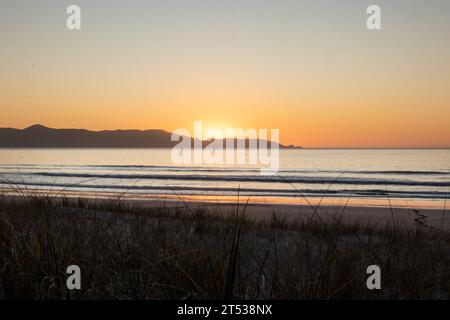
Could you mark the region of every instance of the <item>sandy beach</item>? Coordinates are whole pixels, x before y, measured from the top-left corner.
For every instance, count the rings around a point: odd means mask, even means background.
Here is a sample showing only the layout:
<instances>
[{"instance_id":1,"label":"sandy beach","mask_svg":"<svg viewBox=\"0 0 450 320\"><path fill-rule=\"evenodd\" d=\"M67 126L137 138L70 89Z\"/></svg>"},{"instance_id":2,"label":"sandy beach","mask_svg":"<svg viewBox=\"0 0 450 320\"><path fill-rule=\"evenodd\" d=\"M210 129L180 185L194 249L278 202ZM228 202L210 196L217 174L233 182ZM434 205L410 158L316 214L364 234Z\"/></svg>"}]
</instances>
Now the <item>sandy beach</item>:
<instances>
[{"instance_id":1,"label":"sandy beach","mask_svg":"<svg viewBox=\"0 0 450 320\"><path fill-rule=\"evenodd\" d=\"M240 213L245 210L246 215L256 220L270 220L275 213L279 218L284 218L291 222L300 221L306 221L310 219L317 219L325 223L330 222L339 217L346 223L351 223L372 224L382 226L395 223L396 227L403 228L412 228L419 227L448 230L450 227L449 213L443 208L427 208L381 207L358 205L343 206L321 205L314 204L310 205L281 204L273 203L262 204L258 203L234 203L212 202L190 201L179 201L173 200L169 201L155 200L133 200L134 205L148 207L146 206L177 208L188 206L192 208L204 208L210 211L222 214L235 213L238 208Z\"/></svg>"},{"instance_id":2,"label":"sandy beach","mask_svg":"<svg viewBox=\"0 0 450 320\"><path fill-rule=\"evenodd\" d=\"M312 198L292 199L290 203L286 203L284 199L270 203L255 197L236 197L178 196L170 195L134 197L119 197L105 193L87 194L83 195L78 193L49 191L43 192L27 190L36 195L45 195L53 197L85 198L91 201L106 202L119 199L132 207L145 208L183 209L187 207L193 210L199 208L220 214L235 214L238 208L240 213L245 210L247 216L258 221L270 220L275 213L279 217L292 222L302 222L312 219L324 223L331 222L337 218L347 223L358 223L382 226L395 224L397 228L414 228L419 227L424 228L450 230L450 217L446 205L446 201L406 201L399 199L378 199L374 200L362 199ZM15 194L7 197L16 198Z\"/></svg>"}]
</instances>

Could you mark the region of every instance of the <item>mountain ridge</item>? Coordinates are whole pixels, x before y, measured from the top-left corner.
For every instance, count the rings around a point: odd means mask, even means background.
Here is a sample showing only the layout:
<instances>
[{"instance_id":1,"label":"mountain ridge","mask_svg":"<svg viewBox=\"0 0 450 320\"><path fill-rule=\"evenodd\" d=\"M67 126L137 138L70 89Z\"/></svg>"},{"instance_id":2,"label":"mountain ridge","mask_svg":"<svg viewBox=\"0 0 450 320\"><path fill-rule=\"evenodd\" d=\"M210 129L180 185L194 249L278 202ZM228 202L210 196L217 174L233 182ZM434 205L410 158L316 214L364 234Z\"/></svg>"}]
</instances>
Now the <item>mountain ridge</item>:
<instances>
[{"instance_id":1,"label":"mountain ridge","mask_svg":"<svg viewBox=\"0 0 450 320\"><path fill-rule=\"evenodd\" d=\"M93 131L84 129L67 128L69 129L58 129L52 128L39 124L35 124L23 129L9 128L0 128L0 148L121 148L125 149L130 148L160 148L165 149L172 148L180 142L178 141L171 141L171 133L161 129L150 129L144 130L130 129L122 130L124 129ZM280 148L285 149L301 148L302 147L288 146L280 144ZM250 141L245 138L245 145L247 149ZM209 145L210 141L202 141L203 146ZM268 140L268 147L272 143Z\"/></svg>"}]
</instances>

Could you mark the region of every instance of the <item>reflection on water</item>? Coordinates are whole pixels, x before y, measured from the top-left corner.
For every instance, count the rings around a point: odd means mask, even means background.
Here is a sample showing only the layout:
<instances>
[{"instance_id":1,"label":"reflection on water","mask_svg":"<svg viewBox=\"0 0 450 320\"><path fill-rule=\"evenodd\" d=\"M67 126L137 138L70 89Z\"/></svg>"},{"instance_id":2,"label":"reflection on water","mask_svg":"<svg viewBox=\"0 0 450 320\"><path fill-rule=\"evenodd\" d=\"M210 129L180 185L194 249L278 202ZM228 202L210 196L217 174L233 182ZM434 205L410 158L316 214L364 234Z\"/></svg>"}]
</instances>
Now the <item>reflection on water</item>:
<instances>
[{"instance_id":1,"label":"reflection on water","mask_svg":"<svg viewBox=\"0 0 450 320\"><path fill-rule=\"evenodd\" d=\"M449 195L450 179L450 150L280 150L280 172L275 176L261 176L258 167L221 165L176 166L171 163L169 149L0 149L0 161L1 189L10 189L17 187L45 191L81 194L87 196L96 196L123 193L130 198L162 198L176 199L181 196L186 199L220 201L235 201L238 191L240 196L250 196L253 202L299 203L303 201L318 202L323 197L322 203L340 202L350 198L353 204L388 205L388 199L399 205L417 205L441 207Z\"/></svg>"}]
</instances>

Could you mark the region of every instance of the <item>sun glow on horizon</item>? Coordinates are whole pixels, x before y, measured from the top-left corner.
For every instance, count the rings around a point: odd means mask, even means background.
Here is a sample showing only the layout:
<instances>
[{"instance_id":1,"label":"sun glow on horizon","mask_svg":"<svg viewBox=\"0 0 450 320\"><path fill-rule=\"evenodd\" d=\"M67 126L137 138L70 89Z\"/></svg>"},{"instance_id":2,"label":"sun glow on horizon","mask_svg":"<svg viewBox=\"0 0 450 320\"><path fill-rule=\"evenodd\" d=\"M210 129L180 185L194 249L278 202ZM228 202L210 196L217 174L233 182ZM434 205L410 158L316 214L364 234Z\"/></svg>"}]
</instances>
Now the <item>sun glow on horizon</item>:
<instances>
[{"instance_id":1,"label":"sun glow on horizon","mask_svg":"<svg viewBox=\"0 0 450 320\"><path fill-rule=\"evenodd\" d=\"M0 83L0 127L22 128L38 123L54 128L79 128L91 130L138 129L161 129L171 132L179 127L193 130L193 121L202 120L208 128L214 128L223 133L228 128L280 129L280 143L308 147L450 147L450 41L450 1L436 0L431 7L426 0L409 0L411 15L405 13L403 1L378 0L385 18L382 30L370 33L365 25L366 4L359 0L349 0L338 4L335 0L306 1L246 1L173 1L131 2L126 6L118 0L109 0L106 13L103 4L80 0L78 4L89 18L79 32L67 30L60 16L65 13L58 1L44 0L45 6L35 15L31 2L0 2L0 37L2 44Z\"/></svg>"}]
</instances>

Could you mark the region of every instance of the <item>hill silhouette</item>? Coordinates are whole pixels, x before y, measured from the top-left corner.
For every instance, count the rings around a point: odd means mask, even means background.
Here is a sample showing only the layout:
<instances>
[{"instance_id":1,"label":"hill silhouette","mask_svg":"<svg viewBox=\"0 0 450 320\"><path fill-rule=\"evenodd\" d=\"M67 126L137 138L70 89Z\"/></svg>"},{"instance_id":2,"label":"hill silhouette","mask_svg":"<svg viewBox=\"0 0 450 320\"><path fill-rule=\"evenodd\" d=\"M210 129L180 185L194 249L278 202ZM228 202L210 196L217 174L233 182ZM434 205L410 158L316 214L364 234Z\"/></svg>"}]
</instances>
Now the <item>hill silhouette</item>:
<instances>
[{"instance_id":1,"label":"hill silhouette","mask_svg":"<svg viewBox=\"0 0 450 320\"><path fill-rule=\"evenodd\" d=\"M154 129L146 130L113 130L93 131L82 129L56 129L37 124L24 129L4 128L0 128L0 148L173 148L179 141L171 141L171 133L163 130ZM297 147L280 145L280 148L295 148ZM249 142L246 138L245 144L248 149ZM203 141L202 144L206 146L209 142Z\"/></svg>"}]
</instances>

